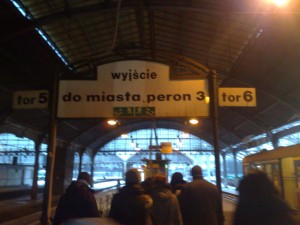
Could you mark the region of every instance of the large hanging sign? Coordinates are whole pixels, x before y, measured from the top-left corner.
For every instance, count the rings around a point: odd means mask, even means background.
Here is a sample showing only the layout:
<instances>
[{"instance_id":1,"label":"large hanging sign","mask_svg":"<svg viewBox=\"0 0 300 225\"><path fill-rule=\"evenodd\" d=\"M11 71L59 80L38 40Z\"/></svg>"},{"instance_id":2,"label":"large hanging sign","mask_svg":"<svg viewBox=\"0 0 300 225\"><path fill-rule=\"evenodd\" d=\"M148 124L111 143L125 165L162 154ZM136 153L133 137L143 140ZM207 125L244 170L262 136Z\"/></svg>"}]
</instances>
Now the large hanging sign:
<instances>
[{"instance_id":1,"label":"large hanging sign","mask_svg":"<svg viewBox=\"0 0 300 225\"><path fill-rule=\"evenodd\" d=\"M58 117L63 118L93 118L102 117L107 118L112 117L116 118L121 117L185 117L189 116L206 117L208 116L209 107L205 100L208 95L207 80L170 80L169 71L169 66L155 62L145 61L131 60L129 61L121 61L98 66L97 71L97 80L62 80L59 85L58 104Z\"/></svg>"}]
</instances>

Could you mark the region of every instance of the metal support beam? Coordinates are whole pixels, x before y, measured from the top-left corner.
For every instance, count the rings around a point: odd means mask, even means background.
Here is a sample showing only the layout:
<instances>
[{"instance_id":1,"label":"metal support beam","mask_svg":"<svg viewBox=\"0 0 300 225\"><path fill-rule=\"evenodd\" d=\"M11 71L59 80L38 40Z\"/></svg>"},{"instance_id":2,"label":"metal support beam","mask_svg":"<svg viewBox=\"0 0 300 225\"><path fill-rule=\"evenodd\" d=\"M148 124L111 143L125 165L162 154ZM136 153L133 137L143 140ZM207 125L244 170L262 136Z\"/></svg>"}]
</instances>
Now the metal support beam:
<instances>
[{"instance_id":1,"label":"metal support beam","mask_svg":"<svg viewBox=\"0 0 300 225\"><path fill-rule=\"evenodd\" d=\"M51 102L51 112L50 125L48 143L47 165L46 174L46 181L44 190L43 203L41 220L41 224L44 225L51 225L52 223L50 219L51 218L52 198L53 180L54 168L56 151L56 147L57 125L57 120L56 116L57 108L57 102L58 82L58 73L54 78Z\"/></svg>"},{"instance_id":2,"label":"metal support beam","mask_svg":"<svg viewBox=\"0 0 300 225\"><path fill-rule=\"evenodd\" d=\"M209 71L208 77L209 85L210 106L210 115L213 125L214 148L215 163L216 177L216 184L220 191L222 191L221 184L220 163L220 157L219 136L219 131L218 110L217 87L216 80L216 76L217 78L215 71Z\"/></svg>"}]
</instances>

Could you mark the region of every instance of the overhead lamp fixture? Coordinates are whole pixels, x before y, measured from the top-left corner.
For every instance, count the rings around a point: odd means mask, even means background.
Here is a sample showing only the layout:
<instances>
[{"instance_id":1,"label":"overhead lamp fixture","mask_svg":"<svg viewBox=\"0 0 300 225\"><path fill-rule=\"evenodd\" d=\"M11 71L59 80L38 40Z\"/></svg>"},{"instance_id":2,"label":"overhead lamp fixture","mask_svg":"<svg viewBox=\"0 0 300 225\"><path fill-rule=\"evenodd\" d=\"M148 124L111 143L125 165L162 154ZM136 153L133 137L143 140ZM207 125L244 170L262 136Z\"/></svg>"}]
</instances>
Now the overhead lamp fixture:
<instances>
[{"instance_id":1,"label":"overhead lamp fixture","mask_svg":"<svg viewBox=\"0 0 300 225\"><path fill-rule=\"evenodd\" d=\"M125 139L129 137L128 136L127 134L121 134L121 137Z\"/></svg>"},{"instance_id":2,"label":"overhead lamp fixture","mask_svg":"<svg viewBox=\"0 0 300 225\"><path fill-rule=\"evenodd\" d=\"M118 122L117 120L111 119L106 122L111 126L115 126Z\"/></svg>"},{"instance_id":3,"label":"overhead lamp fixture","mask_svg":"<svg viewBox=\"0 0 300 225\"><path fill-rule=\"evenodd\" d=\"M210 103L210 98L211 97L207 96L205 98L205 103L208 104Z\"/></svg>"},{"instance_id":4,"label":"overhead lamp fixture","mask_svg":"<svg viewBox=\"0 0 300 225\"><path fill-rule=\"evenodd\" d=\"M189 123L193 125L197 125L199 123L198 119L193 118L189 120Z\"/></svg>"},{"instance_id":5,"label":"overhead lamp fixture","mask_svg":"<svg viewBox=\"0 0 300 225\"><path fill-rule=\"evenodd\" d=\"M271 0L272 3L279 7L282 7L288 4L289 2L289 0Z\"/></svg>"}]
</instances>

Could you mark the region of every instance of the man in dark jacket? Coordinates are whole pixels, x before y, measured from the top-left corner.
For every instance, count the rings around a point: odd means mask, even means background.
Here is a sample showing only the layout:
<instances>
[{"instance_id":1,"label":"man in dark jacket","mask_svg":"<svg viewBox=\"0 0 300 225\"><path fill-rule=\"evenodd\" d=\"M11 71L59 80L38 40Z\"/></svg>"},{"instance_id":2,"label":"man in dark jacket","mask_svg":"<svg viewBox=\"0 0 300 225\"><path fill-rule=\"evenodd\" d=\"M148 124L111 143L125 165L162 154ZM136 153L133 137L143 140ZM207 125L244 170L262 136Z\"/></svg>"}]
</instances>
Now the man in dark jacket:
<instances>
[{"instance_id":1,"label":"man in dark jacket","mask_svg":"<svg viewBox=\"0 0 300 225\"><path fill-rule=\"evenodd\" d=\"M158 174L153 177L153 184L151 192L151 196L153 200L153 205L151 208L151 216L153 225L182 225L182 218L178 201L176 196L172 193L171 188L167 183L167 177L163 175Z\"/></svg>"},{"instance_id":2,"label":"man in dark jacket","mask_svg":"<svg viewBox=\"0 0 300 225\"><path fill-rule=\"evenodd\" d=\"M89 174L85 172L81 172L78 177L77 181L73 181L69 186L61 197L58 204L53 221L53 225L59 225L68 220L69 219L79 218L96 217L100 217L96 201L93 190L88 186L92 183L92 179Z\"/></svg>"},{"instance_id":3,"label":"man in dark jacket","mask_svg":"<svg viewBox=\"0 0 300 225\"><path fill-rule=\"evenodd\" d=\"M119 192L114 195L111 204L111 208L108 216L112 218L124 225L151 225L151 221L149 213L149 209L152 204L152 200L150 196L145 194L144 190L140 184L140 177L139 173L136 169L132 169L127 171L125 175L125 186L119 190Z\"/></svg>"},{"instance_id":4,"label":"man in dark jacket","mask_svg":"<svg viewBox=\"0 0 300 225\"><path fill-rule=\"evenodd\" d=\"M180 203L184 225L224 225L224 218L222 208L222 201L221 194L217 187L211 183L203 179L202 174L202 170L200 166L194 166L191 171L191 174L193 178L192 182L186 184L178 198Z\"/></svg>"}]
</instances>

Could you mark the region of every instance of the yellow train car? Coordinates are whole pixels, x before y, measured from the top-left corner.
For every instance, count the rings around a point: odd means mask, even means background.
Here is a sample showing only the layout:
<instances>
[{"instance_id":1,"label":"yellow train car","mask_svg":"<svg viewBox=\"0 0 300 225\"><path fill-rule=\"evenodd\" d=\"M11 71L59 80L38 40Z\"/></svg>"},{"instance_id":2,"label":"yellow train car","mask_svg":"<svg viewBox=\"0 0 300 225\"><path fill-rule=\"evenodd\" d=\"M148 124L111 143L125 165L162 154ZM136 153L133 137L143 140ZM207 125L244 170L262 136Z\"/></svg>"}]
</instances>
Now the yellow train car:
<instances>
[{"instance_id":1,"label":"yellow train car","mask_svg":"<svg viewBox=\"0 0 300 225\"><path fill-rule=\"evenodd\" d=\"M264 171L269 177L277 188L279 192L285 200L289 203L291 207L300 210L300 144L286 147L280 147L276 149L268 151L264 150L258 153L244 157L243 162L243 171L245 175L252 169L258 169Z\"/></svg>"}]
</instances>

